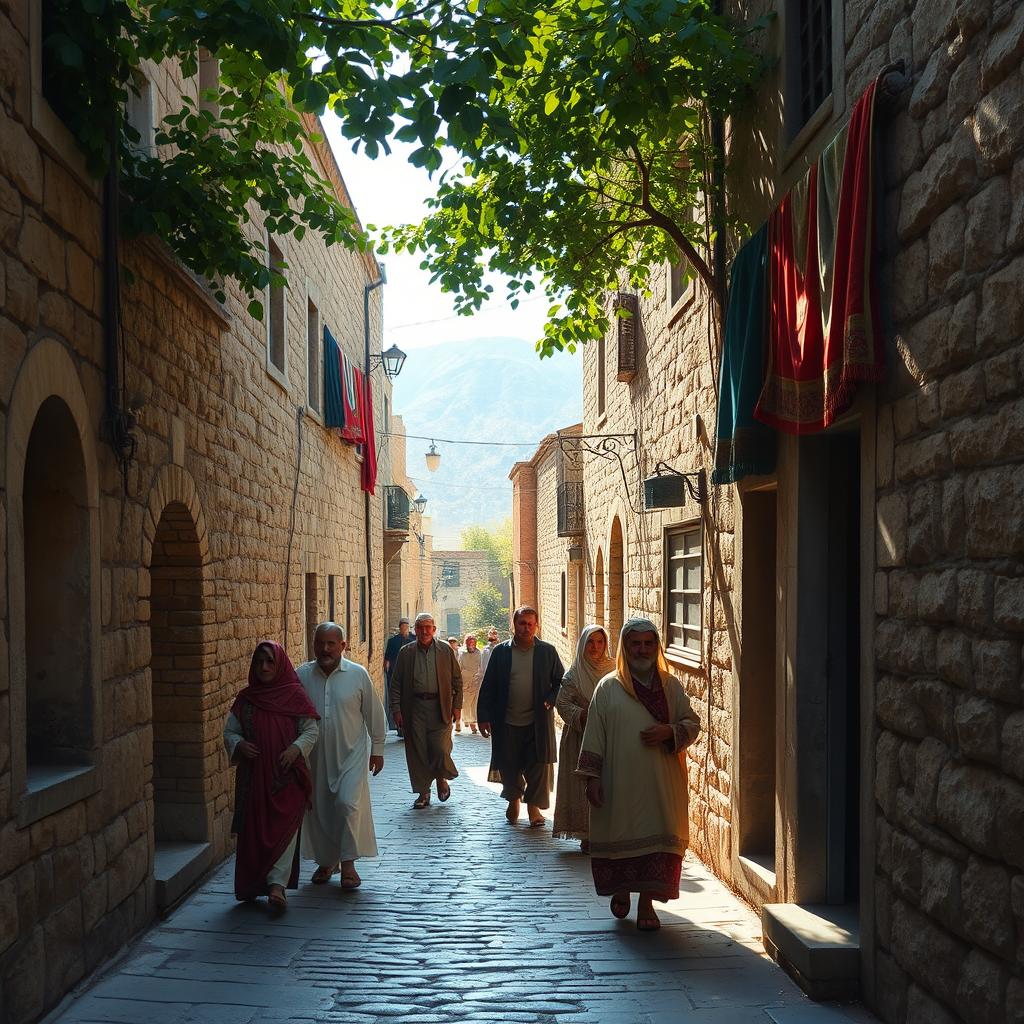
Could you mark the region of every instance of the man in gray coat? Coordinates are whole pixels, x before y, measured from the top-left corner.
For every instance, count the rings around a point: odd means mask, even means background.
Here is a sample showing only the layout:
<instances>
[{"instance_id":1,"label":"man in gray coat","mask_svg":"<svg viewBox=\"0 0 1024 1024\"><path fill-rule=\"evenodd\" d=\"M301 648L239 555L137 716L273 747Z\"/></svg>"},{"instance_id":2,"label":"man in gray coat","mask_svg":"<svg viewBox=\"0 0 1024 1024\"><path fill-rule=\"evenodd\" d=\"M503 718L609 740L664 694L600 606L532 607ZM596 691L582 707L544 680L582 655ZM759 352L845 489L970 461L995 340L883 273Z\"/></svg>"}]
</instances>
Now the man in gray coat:
<instances>
[{"instance_id":1,"label":"man in gray coat","mask_svg":"<svg viewBox=\"0 0 1024 1024\"><path fill-rule=\"evenodd\" d=\"M493 739L489 781L501 781L502 797L508 801L507 820L514 823L518 820L521 800L526 799L530 827L541 827L544 823L542 809L548 808L553 764L557 758L553 714L553 708L565 672L554 646L536 638L538 615L534 608L523 606L515 610L513 620L514 634L512 639L494 647L480 688L477 716L481 735Z\"/></svg>"}]
</instances>

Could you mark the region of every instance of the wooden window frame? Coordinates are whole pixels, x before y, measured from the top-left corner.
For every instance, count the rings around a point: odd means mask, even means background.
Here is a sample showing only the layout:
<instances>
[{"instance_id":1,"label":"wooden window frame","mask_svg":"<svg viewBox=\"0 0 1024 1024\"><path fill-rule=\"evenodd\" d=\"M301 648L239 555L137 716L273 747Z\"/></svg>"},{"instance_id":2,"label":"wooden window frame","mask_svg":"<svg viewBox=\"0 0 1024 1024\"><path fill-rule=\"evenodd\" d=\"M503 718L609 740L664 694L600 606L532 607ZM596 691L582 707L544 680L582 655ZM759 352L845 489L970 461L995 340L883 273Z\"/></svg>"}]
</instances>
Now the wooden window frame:
<instances>
[{"instance_id":1,"label":"wooden window frame","mask_svg":"<svg viewBox=\"0 0 1024 1024\"><path fill-rule=\"evenodd\" d=\"M703 595L705 576L704 532L702 523L699 519L673 525L665 529L663 539L662 577L664 600L663 615L666 655L671 660L688 667L702 667L704 658L704 599ZM671 570L670 543L672 538L696 532L698 538L699 556L683 555L683 559L698 557L700 569L699 585L697 589L675 591L671 584ZM689 595L696 595L700 618L697 628L697 649L673 643L671 635L673 596L675 592L684 598ZM681 625L692 630L684 620Z\"/></svg>"},{"instance_id":2,"label":"wooden window frame","mask_svg":"<svg viewBox=\"0 0 1024 1024\"><path fill-rule=\"evenodd\" d=\"M265 291L265 303L264 314L266 367L268 374L286 389L288 388L288 327L287 292L286 287L276 287L269 283ZM266 235L266 255L269 267L276 263L286 266L287 262L283 240ZM280 366L274 360L274 349L277 336L274 329L275 313L280 303Z\"/></svg>"}]
</instances>

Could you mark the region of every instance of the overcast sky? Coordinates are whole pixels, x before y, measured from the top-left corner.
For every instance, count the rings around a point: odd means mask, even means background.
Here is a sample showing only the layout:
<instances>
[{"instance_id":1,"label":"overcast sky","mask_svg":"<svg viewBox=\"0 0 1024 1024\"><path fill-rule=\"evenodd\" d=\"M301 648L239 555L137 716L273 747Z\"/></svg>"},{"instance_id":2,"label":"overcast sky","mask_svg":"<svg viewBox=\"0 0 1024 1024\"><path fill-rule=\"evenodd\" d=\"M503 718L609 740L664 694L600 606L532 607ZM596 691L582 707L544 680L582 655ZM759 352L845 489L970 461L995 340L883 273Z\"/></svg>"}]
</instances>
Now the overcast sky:
<instances>
[{"instance_id":1,"label":"overcast sky","mask_svg":"<svg viewBox=\"0 0 1024 1024\"><path fill-rule=\"evenodd\" d=\"M504 300L505 289L495 280L495 293L501 296L472 317L454 316L452 302L418 265L422 255L388 253L384 259L388 279L384 299L384 348L395 342L406 351L447 341L503 336L534 342L540 338L548 301L541 294L525 301L513 311ZM425 170L411 166L406 159L413 146L397 143L390 156L383 155L374 161L351 152L351 143L340 135L338 118L329 111L321 118L362 224L383 225L418 222L427 213L424 203L434 188Z\"/></svg>"}]
</instances>

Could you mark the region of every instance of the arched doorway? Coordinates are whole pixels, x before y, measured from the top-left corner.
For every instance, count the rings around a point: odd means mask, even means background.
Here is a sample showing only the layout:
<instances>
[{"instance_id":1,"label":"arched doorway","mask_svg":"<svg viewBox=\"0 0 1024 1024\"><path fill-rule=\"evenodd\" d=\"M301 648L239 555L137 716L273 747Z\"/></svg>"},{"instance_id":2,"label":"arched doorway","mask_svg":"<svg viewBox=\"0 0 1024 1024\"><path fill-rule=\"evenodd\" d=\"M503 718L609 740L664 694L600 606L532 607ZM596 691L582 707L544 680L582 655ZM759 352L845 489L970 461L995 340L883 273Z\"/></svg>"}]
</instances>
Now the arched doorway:
<instances>
[{"instance_id":1,"label":"arched doorway","mask_svg":"<svg viewBox=\"0 0 1024 1024\"><path fill-rule=\"evenodd\" d=\"M210 860L210 821L206 790L208 770L204 724L204 639L206 612L202 545L191 513L183 501L170 501L159 515L151 554L151 650L153 753L153 784L156 898L162 908L173 904L201 874Z\"/></svg>"},{"instance_id":2,"label":"arched doorway","mask_svg":"<svg viewBox=\"0 0 1024 1024\"><path fill-rule=\"evenodd\" d=\"M624 606L624 548L622 528L617 515L612 522L609 547L608 582L608 629L611 646L617 647L619 635L623 624Z\"/></svg>"},{"instance_id":3,"label":"arched doorway","mask_svg":"<svg viewBox=\"0 0 1024 1024\"><path fill-rule=\"evenodd\" d=\"M71 768L90 764L93 753L93 710L90 601L91 585L90 521L85 466L77 424L67 404L58 396L50 396L39 407L28 442L23 481L25 637L25 739L26 773L30 786L49 783Z\"/></svg>"},{"instance_id":4,"label":"arched doorway","mask_svg":"<svg viewBox=\"0 0 1024 1024\"><path fill-rule=\"evenodd\" d=\"M604 591L605 587L603 550L598 549L595 563L594 584L594 597L595 603L594 620L595 624L605 625L605 610Z\"/></svg>"}]
</instances>

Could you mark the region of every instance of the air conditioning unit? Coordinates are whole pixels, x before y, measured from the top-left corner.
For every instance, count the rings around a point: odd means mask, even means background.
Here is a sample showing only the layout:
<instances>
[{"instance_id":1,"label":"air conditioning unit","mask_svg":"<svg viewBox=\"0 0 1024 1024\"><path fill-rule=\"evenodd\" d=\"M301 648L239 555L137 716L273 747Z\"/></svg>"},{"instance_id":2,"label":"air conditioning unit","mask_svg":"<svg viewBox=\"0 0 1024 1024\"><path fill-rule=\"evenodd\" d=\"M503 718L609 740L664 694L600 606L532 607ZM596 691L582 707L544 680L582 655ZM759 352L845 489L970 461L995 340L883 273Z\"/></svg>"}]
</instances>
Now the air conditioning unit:
<instances>
[{"instance_id":1,"label":"air conditioning unit","mask_svg":"<svg viewBox=\"0 0 1024 1024\"><path fill-rule=\"evenodd\" d=\"M644 481L644 504L646 509L651 510L677 508L685 505L686 490L684 477L672 474L653 476Z\"/></svg>"},{"instance_id":2,"label":"air conditioning unit","mask_svg":"<svg viewBox=\"0 0 1024 1024\"><path fill-rule=\"evenodd\" d=\"M614 305L616 313L617 337L617 369L616 380L624 382L633 381L638 369L639 304L637 295L631 293L619 292ZM617 310L627 310L630 316L619 316Z\"/></svg>"}]
</instances>

